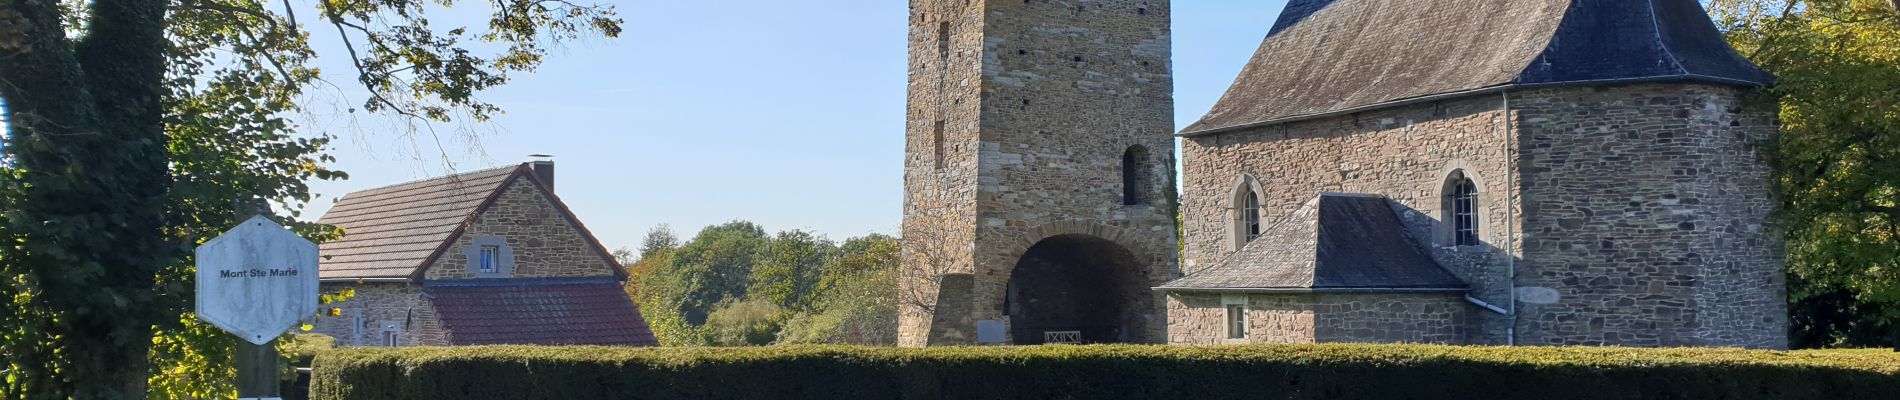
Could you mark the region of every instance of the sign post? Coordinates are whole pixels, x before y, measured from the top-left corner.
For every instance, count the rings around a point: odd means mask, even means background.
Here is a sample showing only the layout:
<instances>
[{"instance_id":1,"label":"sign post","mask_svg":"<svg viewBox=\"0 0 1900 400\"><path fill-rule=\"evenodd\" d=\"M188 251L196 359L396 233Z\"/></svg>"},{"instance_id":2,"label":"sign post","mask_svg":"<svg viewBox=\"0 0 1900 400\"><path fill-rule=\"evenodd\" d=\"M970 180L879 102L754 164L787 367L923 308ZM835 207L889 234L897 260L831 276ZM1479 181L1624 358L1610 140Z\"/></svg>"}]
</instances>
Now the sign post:
<instances>
[{"instance_id":1,"label":"sign post","mask_svg":"<svg viewBox=\"0 0 1900 400\"><path fill-rule=\"evenodd\" d=\"M237 352L239 398L280 399L277 359L274 342L280 335L317 311L319 294L317 246L264 216L259 214L196 249L197 271L197 292L196 313L199 318L242 339Z\"/></svg>"}]
</instances>

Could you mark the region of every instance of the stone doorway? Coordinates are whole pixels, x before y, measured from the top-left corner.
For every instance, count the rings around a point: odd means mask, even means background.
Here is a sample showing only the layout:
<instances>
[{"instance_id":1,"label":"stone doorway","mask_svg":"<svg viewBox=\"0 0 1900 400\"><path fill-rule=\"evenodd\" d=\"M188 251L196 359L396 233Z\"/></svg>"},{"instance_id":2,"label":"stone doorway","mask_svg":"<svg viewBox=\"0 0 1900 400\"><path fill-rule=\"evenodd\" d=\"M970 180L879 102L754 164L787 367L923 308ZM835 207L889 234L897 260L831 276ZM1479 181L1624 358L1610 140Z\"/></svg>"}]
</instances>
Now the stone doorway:
<instances>
[{"instance_id":1,"label":"stone doorway","mask_svg":"<svg viewBox=\"0 0 1900 400\"><path fill-rule=\"evenodd\" d=\"M1140 273L1142 264L1128 249L1114 242L1094 236L1071 234L1047 238L1029 248L1013 267L1006 289L1003 310L1009 321L1011 342L1020 346L1055 342L1108 343L1137 341L1144 329L1139 312L1147 308L1152 296Z\"/></svg>"}]
</instances>

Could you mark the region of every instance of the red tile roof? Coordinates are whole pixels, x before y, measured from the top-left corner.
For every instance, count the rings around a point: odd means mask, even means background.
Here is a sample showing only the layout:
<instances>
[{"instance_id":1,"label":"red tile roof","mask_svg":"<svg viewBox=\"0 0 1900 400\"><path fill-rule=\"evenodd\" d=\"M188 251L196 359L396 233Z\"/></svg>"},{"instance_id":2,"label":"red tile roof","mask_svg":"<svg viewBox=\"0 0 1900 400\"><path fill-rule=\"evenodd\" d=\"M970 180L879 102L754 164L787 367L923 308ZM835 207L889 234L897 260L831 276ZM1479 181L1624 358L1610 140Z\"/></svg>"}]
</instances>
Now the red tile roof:
<instances>
[{"instance_id":1,"label":"red tile roof","mask_svg":"<svg viewBox=\"0 0 1900 400\"><path fill-rule=\"evenodd\" d=\"M320 277L327 279L350 278L409 278L453 238L455 233L512 177L525 167L519 165L471 172L355 192L345 196L317 222L342 228L345 234L341 239L320 244Z\"/></svg>"},{"instance_id":2,"label":"red tile roof","mask_svg":"<svg viewBox=\"0 0 1900 400\"><path fill-rule=\"evenodd\" d=\"M430 281L426 291L433 299L434 306L452 345L524 344L551 345L611 345L654 346L658 343L634 304L618 284L609 278L583 280Z\"/></svg>"}]
</instances>

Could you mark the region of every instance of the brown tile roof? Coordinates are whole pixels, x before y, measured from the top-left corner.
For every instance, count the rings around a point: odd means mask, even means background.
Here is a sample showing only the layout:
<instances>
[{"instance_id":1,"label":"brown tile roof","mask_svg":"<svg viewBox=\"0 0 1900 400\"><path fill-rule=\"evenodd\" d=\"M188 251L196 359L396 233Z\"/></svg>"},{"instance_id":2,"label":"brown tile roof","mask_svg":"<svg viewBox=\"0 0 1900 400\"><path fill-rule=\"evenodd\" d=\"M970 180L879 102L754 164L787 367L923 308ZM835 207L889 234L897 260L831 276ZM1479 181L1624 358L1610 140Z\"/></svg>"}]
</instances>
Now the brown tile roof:
<instances>
[{"instance_id":1,"label":"brown tile roof","mask_svg":"<svg viewBox=\"0 0 1900 400\"><path fill-rule=\"evenodd\" d=\"M1695 0L1292 0L1255 54L1214 107L1201 119L1181 132L1185 135L1198 135L1295 120L1368 110L1408 101L1475 94L1512 86L1581 85L1623 81L1692 80L1744 86L1766 84L1773 78L1733 52Z\"/></svg>"},{"instance_id":2,"label":"brown tile roof","mask_svg":"<svg viewBox=\"0 0 1900 400\"><path fill-rule=\"evenodd\" d=\"M487 203L509 179L526 168L520 164L446 176L355 192L346 195L317 222L340 227L345 234L341 239L320 244L320 277L325 279L386 278L410 278L444 247L481 207Z\"/></svg>"},{"instance_id":3,"label":"brown tile roof","mask_svg":"<svg viewBox=\"0 0 1900 400\"><path fill-rule=\"evenodd\" d=\"M607 278L578 280L525 280L429 281L424 292L432 297L434 306L452 345L524 344L553 345L611 345L654 346L658 343L635 305L617 282Z\"/></svg>"},{"instance_id":4,"label":"brown tile roof","mask_svg":"<svg viewBox=\"0 0 1900 400\"><path fill-rule=\"evenodd\" d=\"M1161 290L1362 291L1430 291L1467 289L1468 285L1444 269L1411 238L1389 201L1381 196L1325 192L1264 230L1262 235L1213 266L1160 286Z\"/></svg>"}]
</instances>

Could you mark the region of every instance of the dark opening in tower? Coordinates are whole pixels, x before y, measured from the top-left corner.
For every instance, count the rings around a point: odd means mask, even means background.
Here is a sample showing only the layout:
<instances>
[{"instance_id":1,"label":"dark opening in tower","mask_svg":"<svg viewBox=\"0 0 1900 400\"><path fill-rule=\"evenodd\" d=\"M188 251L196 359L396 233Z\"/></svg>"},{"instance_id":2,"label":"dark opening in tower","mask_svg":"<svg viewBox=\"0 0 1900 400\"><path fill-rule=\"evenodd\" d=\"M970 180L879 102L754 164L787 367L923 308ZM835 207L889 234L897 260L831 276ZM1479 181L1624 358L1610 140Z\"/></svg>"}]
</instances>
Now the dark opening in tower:
<instances>
[{"instance_id":1,"label":"dark opening in tower","mask_svg":"<svg viewBox=\"0 0 1900 400\"><path fill-rule=\"evenodd\" d=\"M1019 260L1012 270L1007 286L1003 310L1009 321L1012 344L1024 345L1063 342L1094 343L1126 342L1135 340L1145 328L1138 312L1148 308L1152 297L1140 277L1140 264L1132 253L1122 246L1102 238L1085 235L1061 235L1045 239L1032 246Z\"/></svg>"},{"instance_id":2,"label":"dark opening in tower","mask_svg":"<svg viewBox=\"0 0 1900 400\"><path fill-rule=\"evenodd\" d=\"M1122 158L1123 205L1140 205L1149 203L1145 192L1149 185L1152 164L1149 159L1145 146L1135 145L1126 149Z\"/></svg>"}]
</instances>

